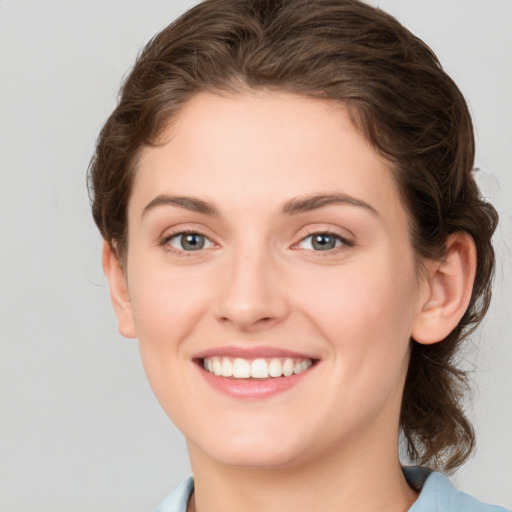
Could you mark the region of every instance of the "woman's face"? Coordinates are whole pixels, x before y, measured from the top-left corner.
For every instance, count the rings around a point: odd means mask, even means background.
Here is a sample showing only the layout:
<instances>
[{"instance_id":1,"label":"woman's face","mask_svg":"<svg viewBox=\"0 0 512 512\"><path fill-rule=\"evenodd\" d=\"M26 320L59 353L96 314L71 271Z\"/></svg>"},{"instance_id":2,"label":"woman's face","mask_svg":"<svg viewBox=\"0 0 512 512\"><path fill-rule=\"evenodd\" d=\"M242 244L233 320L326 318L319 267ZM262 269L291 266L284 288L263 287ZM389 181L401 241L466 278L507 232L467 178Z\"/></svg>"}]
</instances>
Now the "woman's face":
<instances>
[{"instance_id":1,"label":"woman's face","mask_svg":"<svg viewBox=\"0 0 512 512\"><path fill-rule=\"evenodd\" d=\"M409 239L408 220L388 165L355 129L342 105L280 93L263 92L226 96L203 93L193 98L166 132L161 145L143 150L129 205L129 228L126 270L129 314L120 318L121 333L139 338L142 359L150 384L167 414L186 436L192 455L227 464L267 467L287 466L354 449L373 450L384 443L396 441L401 397L408 363L410 335L425 295L425 285L418 276Z\"/></svg>"}]
</instances>

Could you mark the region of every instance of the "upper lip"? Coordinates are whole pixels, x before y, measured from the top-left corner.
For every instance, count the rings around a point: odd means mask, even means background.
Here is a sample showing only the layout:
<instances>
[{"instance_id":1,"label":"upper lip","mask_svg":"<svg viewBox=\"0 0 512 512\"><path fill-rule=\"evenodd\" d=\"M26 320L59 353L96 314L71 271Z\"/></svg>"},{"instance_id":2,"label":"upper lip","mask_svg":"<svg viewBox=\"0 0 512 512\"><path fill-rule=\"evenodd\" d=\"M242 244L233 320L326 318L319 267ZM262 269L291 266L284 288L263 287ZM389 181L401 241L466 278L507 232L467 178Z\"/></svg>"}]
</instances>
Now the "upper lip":
<instances>
[{"instance_id":1,"label":"upper lip","mask_svg":"<svg viewBox=\"0 0 512 512\"><path fill-rule=\"evenodd\" d=\"M215 347L202 351L194 355L193 359L204 359L210 357L221 356L246 359L269 358L290 358L313 359L317 359L319 358L308 353L304 353L271 346L221 346L219 347Z\"/></svg>"}]
</instances>

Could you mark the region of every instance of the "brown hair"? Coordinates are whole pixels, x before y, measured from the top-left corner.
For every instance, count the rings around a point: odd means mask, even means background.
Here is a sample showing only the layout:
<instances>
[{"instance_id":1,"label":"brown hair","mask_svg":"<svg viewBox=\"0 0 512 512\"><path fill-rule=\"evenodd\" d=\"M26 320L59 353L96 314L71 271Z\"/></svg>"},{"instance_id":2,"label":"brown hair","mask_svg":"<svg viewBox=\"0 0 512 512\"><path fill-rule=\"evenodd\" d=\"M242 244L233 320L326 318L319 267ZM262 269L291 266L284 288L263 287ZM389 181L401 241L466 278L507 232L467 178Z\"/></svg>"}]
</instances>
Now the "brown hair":
<instances>
[{"instance_id":1,"label":"brown hair","mask_svg":"<svg viewBox=\"0 0 512 512\"><path fill-rule=\"evenodd\" d=\"M104 239L115 246L122 261L127 247L127 208L138 155L144 146L156 144L164 127L192 96L202 91L238 91L246 89L271 89L342 102L348 107L355 124L375 149L392 163L399 189L410 217L412 245L419 256L442 259L448 234L463 231L473 236L477 250L477 272L470 304L459 324L442 342L425 346L412 341L412 353L404 391L400 422L402 434L412 460L448 470L461 465L474 447L474 432L464 413L461 399L466 388L465 373L453 362L461 342L481 320L489 305L494 261L491 237L497 222L496 210L481 198L473 177L474 143L472 123L465 100L456 85L442 69L434 53L390 15L356 0L208 0L194 7L156 36L144 49L123 86L118 105L102 129L89 171L93 215Z\"/></svg>"}]
</instances>

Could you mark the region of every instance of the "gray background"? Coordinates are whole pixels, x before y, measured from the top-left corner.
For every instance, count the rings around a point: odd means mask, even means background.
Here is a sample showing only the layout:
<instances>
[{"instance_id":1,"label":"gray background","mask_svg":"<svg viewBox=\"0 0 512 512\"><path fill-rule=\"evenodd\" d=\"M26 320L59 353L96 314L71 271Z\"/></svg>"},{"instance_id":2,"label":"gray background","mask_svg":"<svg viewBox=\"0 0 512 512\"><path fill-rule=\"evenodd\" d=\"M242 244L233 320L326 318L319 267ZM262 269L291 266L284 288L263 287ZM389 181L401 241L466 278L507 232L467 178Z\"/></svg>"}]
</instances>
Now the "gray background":
<instances>
[{"instance_id":1,"label":"gray background","mask_svg":"<svg viewBox=\"0 0 512 512\"><path fill-rule=\"evenodd\" d=\"M189 471L184 441L159 408L144 378L135 342L119 337L100 265L101 242L90 217L84 175L98 131L114 105L120 80L145 42L193 2L162 0L0 0L0 511L150 511ZM511 374L512 280L512 0L380 0L380 6L396 16L431 45L469 100L477 131L479 180L486 196L493 201L502 216L496 239L498 258L495 298L489 315L468 349L466 367L474 368L475 400L470 411L479 435L476 457L454 476L457 485L484 500L512 507Z\"/></svg>"}]
</instances>

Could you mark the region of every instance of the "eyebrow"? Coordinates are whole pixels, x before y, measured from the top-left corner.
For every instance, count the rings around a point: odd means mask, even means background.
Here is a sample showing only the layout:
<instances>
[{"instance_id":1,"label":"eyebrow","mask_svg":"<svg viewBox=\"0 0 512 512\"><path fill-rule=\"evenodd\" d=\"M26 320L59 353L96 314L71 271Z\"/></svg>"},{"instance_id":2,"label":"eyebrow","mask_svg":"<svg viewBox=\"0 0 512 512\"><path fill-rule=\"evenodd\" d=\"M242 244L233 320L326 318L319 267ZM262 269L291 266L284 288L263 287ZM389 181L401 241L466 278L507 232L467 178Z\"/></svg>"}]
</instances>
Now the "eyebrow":
<instances>
[{"instance_id":1,"label":"eyebrow","mask_svg":"<svg viewBox=\"0 0 512 512\"><path fill-rule=\"evenodd\" d=\"M328 194L320 194L295 198L285 203L282 209L282 213L286 215L292 215L300 213L307 212L326 206L333 205L341 205L346 204L363 208L367 210L378 217L380 216L377 210L372 206L364 201L342 193L332 193Z\"/></svg>"},{"instance_id":2,"label":"eyebrow","mask_svg":"<svg viewBox=\"0 0 512 512\"><path fill-rule=\"evenodd\" d=\"M286 202L283 206L281 212L285 215L292 215L312 211L330 205L341 205L346 204L363 208L375 215L379 217L378 211L369 204L364 201L342 193L332 193L328 194L318 194L307 196L294 198ZM200 199L188 196L179 196L159 195L147 204L142 213L142 218L150 211L161 206L176 206L191 211L212 216L220 216L218 209L210 202Z\"/></svg>"},{"instance_id":3,"label":"eyebrow","mask_svg":"<svg viewBox=\"0 0 512 512\"><path fill-rule=\"evenodd\" d=\"M161 206L176 206L187 210L212 216L219 216L219 212L211 203L197 198L185 196L179 196L159 195L147 204L142 213L142 218L150 211Z\"/></svg>"}]
</instances>

